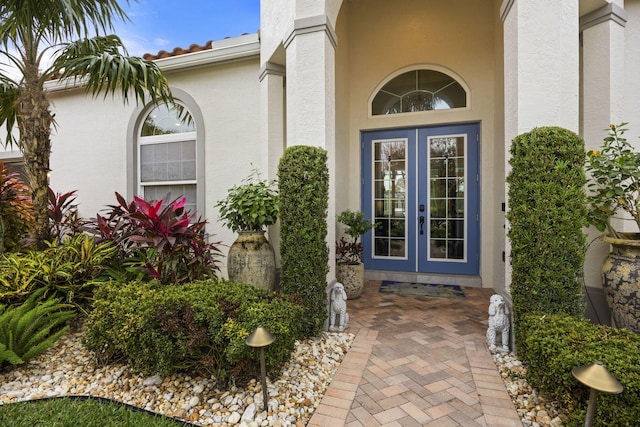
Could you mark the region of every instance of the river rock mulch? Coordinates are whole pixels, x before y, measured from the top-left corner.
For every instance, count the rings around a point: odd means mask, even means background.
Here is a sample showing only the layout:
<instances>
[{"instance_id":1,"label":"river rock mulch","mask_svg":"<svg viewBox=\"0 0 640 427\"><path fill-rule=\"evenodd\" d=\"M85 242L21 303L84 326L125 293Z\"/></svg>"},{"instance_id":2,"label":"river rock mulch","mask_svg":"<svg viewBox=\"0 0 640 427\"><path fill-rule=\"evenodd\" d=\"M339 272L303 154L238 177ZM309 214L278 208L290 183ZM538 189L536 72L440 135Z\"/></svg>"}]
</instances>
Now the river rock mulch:
<instances>
[{"instance_id":1,"label":"river rock mulch","mask_svg":"<svg viewBox=\"0 0 640 427\"><path fill-rule=\"evenodd\" d=\"M82 329L65 334L51 349L24 365L0 373L0 404L60 396L79 395L101 397L120 401L143 409L204 426L244 425L248 427L269 426L301 426L307 423L323 396L353 340L354 335L343 333L326 333L316 339L308 339L297 342L290 361L286 363L278 380L273 383L268 382L268 409L263 411L263 395L260 381L252 380L246 388L234 387L228 390L218 388L214 377L199 377L179 374L163 377L159 375L147 376L132 372L128 365L113 365L96 367L91 353L82 346Z\"/></svg>"},{"instance_id":2,"label":"river rock mulch","mask_svg":"<svg viewBox=\"0 0 640 427\"><path fill-rule=\"evenodd\" d=\"M254 380L245 388L233 387L229 390L219 389L214 377L198 377L180 374L163 377L158 375L146 376L132 372L126 364L95 367L91 353L82 346L82 328L65 335L48 351L22 366L0 372L0 404L59 396L86 395L117 400L143 409L204 426L305 426L323 396L354 338L352 334L326 333L317 339L309 339L297 342L290 361L284 366L281 376L276 382L268 384L268 409L263 411L261 382ZM514 354L495 353L493 359L525 427L562 427L563 412L560 408L532 390L526 380L526 369Z\"/></svg>"},{"instance_id":3,"label":"river rock mulch","mask_svg":"<svg viewBox=\"0 0 640 427\"><path fill-rule=\"evenodd\" d=\"M524 427L560 427L563 425L562 420L564 416L563 410L555 403L545 398L532 389L528 383L526 377L526 368L522 363L513 353L494 353L493 359L505 383L505 385Z\"/></svg>"}]
</instances>

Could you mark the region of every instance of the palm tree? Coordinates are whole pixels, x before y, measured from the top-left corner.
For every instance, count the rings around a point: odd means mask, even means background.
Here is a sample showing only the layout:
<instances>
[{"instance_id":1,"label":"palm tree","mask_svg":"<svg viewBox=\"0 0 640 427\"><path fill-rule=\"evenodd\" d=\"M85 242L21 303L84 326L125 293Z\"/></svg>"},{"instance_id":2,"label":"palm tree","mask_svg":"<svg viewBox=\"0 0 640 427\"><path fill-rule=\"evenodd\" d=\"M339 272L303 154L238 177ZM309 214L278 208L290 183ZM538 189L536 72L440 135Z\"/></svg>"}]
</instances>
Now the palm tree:
<instances>
[{"instance_id":1,"label":"palm tree","mask_svg":"<svg viewBox=\"0 0 640 427\"><path fill-rule=\"evenodd\" d=\"M0 4L0 56L20 77L12 78L9 73L0 71L0 126L6 126L7 136L2 143L6 146L17 145L22 151L32 193L35 221L33 235L39 247L43 246L49 235L47 204L48 173L51 148L50 133L55 123L44 82L57 79L81 83L92 96L121 93L126 104L131 93L137 102L144 102L148 99L155 103L173 101L167 81L155 63L134 57L129 57L120 39L114 35L101 35L113 31L115 20L129 20L116 0L3 0ZM50 65L42 59L51 54L54 59ZM16 126L19 138L15 133Z\"/></svg>"}]
</instances>

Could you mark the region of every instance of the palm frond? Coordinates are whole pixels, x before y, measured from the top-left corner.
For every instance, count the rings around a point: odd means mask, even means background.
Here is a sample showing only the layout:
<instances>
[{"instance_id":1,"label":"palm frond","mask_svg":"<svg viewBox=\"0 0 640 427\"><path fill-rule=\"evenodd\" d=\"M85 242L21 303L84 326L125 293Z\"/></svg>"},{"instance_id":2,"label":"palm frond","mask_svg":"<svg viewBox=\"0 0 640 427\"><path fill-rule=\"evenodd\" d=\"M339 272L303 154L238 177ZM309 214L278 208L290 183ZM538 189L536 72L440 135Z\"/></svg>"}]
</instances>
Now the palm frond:
<instances>
[{"instance_id":1,"label":"palm frond","mask_svg":"<svg viewBox=\"0 0 640 427\"><path fill-rule=\"evenodd\" d=\"M82 39L66 45L52 66L52 74L60 73L60 79L70 79L75 82L81 81L85 86L87 93L91 93L95 97L102 92L106 96L121 93L127 103L131 94L135 97L136 102L144 102L148 98L156 104L160 102L171 103L173 99L170 92L167 81L162 72L155 63L140 58L127 56L126 51L119 37L115 35L108 35L86 39Z\"/></svg>"},{"instance_id":2,"label":"palm frond","mask_svg":"<svg viewBox=\"0 0 640 427\"><path fill-rule=\"evenodd\" d=\"M17 125L19 119L17 101L19 94L19 88L12 80L5 76L0 74L0 127L4 126L6 131L6 139L0 142L6 147L14 145L14 144L19 146L19 139L14 136L13 130Z\"/></svg>"},{"instance_id":3,"label":"palm frond","mask_svg":"<svg viewBox=\"0 0 640 427\"><path fill-rule=\"evenodd\" d=\"M1 42L24 40L20 38L21 29L29 28L30 35L38 34L52 44L78 37L83 37L100 32L107 32L113 30L115 21L127 21L128 17L120 6L118 0L5 0L2 4L2 18L0 22L0 38Z\"/></svg>"}]
</instances>

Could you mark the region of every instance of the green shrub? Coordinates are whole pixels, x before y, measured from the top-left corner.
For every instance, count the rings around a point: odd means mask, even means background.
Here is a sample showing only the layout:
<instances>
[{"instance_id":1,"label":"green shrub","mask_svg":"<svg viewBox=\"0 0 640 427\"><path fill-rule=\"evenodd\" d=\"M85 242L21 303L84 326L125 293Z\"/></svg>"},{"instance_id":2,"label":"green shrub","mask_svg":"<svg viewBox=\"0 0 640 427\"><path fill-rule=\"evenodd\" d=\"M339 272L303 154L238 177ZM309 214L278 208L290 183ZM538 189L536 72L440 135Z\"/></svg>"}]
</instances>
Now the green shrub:
<instances>
[{"instance_id":1,"label":"green shrub","mask_svg":"<svg viewBox=\"0 0 640 427\"><path fill-rule=\"evenodd\" d=\"M640 336L627 330L592 324L586 320L573 317L566 314L550 314L530 313L521 320L524 336L524 344L519 350L519 356L527 367L527 379L532 386L559 403L568 412L569 420L563 424L569 426L579 426L584 425L589 394L589 389L574 378L571 372L573 368L594 363L599 360L623 386L625 390L620 394L599 393L594 426L636 426L640 417Z\"/></svg>"},{"instance_id":2,"label":"green shrub","mask_svg":"<svg viewBox=\"0 0 640 427\"><path fill-rule=\"evenodd\" d=\"M328 186L327 152L321 148L308 146L293 146L286 149L279 163L278 176L280 200L281 270L281 289L283 293L299 297L306 312L303 328L304 334L310 336L320 334L327 316L325 300L326 276L328 272L327 222Z\"/></svg>"},{"instance_id":3,"label":"green shrub","mask_svg":"<svg viewBox=\"0 0 640 427\"><path fill-rule=\"evenodd\" d=\"M157 373L166 375L179 371L207 372L215 375L219 382L241 380L259 373L259 354L243 342L259 324L277 336L276 341L265 349L267 368L272 375L288 360L296 339L301 337L300 327L304 310L291 302L283 300L274 293L249 285L212 281L195 282L179 286L163 285L156 281L146 283L134 282L126 284L111 282L96 290L94 308L88 318L85 345L96 354L98 363L105 363L120 360L130 363L134 369L149 374Z\"/></svg>"},{"instance_id":4,"label":"green shrub","mask_svg":"<svg viewBox=\"0 0 640 427\"><path fill-rule=\"evenodd\" d=\"M0 304L0 368L6 362L16 365L26 362L49 348L68 330L68 326L62 326L67 320L75 316L75 311L62 310L70 306L64 304L60 304L58 299L50 298L44 301L41 300L44 294L44 289L40 289L32 294L22 305L15 307L8 307Z\"/></svg>"},{"instance_id":5,"label":"green shrub","mask_svg":"<svg viewBox=\"0 0 640 427\"><path fill-rule=\"evenodd\" d=\"M115 255L116 250L109 242L97 243L92 237L85 234L78 234L64 240L59 246L57 241L47 243L48 247L42 251L31 250L27 252L6 254L0 257L0 300L4 303L17 304L22 302L37 289L45 289L46 294L62 298L67 303L71 303L83 308L88 307L91 301L94 287L105 280L101 277L104 271L104 265Z\"/></svg>"},{"instance_id":6,"label":"green shrub","mask_svg":"<svg viewBox=\"0 0 640 427\"><path fill-rule=\"evenodd\" d=\"M512 170L507 179L509 186L509 207L507 218L510 224L508 234L511 244L512 286L511 292L515 322L516 343L520 343L524 337L520 332L519 325L520 319L528 312L566 313L575 316L582 316L584 311L580 281L584 260L586 238L583 229L587 222L584 164L585 156L583 140L571 131L557 127L542 127L518 136L512 141L510 162Z\"/></svg>"}]
</instances>

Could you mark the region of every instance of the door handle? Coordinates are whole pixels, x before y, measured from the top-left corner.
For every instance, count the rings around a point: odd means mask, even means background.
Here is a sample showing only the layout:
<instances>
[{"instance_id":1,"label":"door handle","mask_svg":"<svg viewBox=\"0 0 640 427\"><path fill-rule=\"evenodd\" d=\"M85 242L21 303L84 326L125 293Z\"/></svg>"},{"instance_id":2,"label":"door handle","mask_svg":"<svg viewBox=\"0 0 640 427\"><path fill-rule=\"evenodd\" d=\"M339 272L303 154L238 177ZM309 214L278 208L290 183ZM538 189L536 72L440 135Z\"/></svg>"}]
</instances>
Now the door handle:
<instances>
[{"instance_id":1,"label":"door handle","mask_svg":"<svg viewBox=\"0 0 640 427\"><path fill-rule=\"evenodd\" d=\"M424 233L423 227L425 222L425 217L421 215L422 216L419 216L420 234L423 235Z\"/></svg>"}]
</instances>

